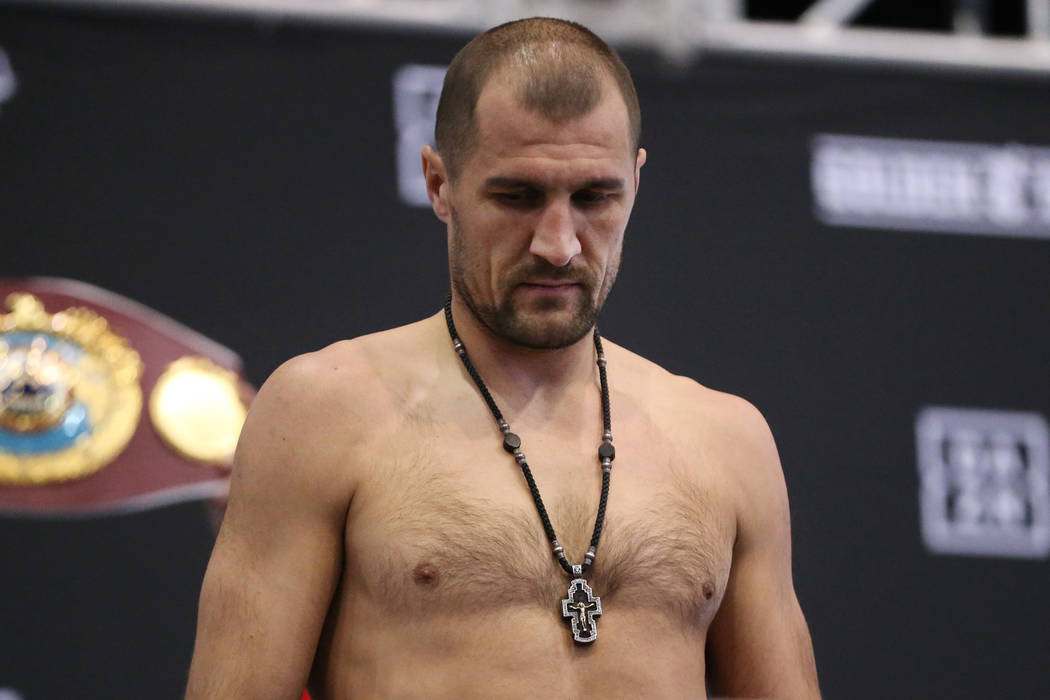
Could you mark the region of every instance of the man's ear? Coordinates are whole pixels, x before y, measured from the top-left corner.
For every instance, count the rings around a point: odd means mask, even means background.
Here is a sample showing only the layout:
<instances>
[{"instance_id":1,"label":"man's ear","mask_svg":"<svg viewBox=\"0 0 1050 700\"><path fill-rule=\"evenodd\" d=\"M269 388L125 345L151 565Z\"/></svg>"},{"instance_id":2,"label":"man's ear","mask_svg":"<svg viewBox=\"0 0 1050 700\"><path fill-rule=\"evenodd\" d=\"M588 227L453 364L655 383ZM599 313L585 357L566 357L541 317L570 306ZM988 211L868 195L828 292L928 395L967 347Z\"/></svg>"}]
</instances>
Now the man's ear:
<instances>
[{"instance_id":1,"label":"man's ear","mask_svg":"<svg viewBox=\"0 0 1050 700\"><path fill-rule=\"evenodd\" d=\"M640 170L645 163L647 158L647 151L643 148L639 148L637 156L634 174L635 186L635 191L637 194L640 182Z\"/></svg>"},{"instance_id":2,"label":"man's ear","mask_svg":"<svg viewBox=\"0 0 1050 700\"><path fill-rule=\"evenodd\" d=\"M447 224L450 220L449 187L449 180L445 163L439 154L430 145L425 145L421 153L423 174L425 179L428 196L435 214L441 221Z\"/></svg>"}]
</instances>

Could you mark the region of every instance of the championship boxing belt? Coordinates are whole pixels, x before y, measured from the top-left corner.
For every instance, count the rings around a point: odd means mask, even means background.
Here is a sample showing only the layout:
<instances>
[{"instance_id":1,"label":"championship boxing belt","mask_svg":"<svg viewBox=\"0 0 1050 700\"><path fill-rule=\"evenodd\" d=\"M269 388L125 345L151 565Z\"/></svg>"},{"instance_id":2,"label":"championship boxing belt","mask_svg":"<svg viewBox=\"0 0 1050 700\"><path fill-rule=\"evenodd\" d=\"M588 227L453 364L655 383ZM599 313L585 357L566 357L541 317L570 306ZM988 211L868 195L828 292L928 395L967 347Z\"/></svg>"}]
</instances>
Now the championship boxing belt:
<instances>
[{"instance_id":1,"label":"championship boxing belt","mask_svg":"<svg viewBox=\"0 0 1050 700\"><path fill-rule=\"evenodd\" d=\"M233 452L254 390L240 378L242 363L234 352L145 306L87 283L51 278L0 280L0 513L50 515L140 510L188 500L225 498Z\"/></svg>"}]
</instances>

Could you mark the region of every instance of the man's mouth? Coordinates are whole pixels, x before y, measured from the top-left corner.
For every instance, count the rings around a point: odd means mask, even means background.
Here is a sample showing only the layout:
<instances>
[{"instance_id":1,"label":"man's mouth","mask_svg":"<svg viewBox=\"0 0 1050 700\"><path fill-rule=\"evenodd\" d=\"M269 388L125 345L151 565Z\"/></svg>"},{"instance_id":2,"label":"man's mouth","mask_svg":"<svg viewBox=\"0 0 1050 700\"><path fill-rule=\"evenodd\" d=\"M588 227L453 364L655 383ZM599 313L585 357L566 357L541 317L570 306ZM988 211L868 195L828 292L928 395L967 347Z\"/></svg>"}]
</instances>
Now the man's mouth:
<instances>
[{"instance_id":1,"label":"man's mouth","mask_svg":"<svg viewBox=\"0 0 1050 700\"><path fill-rule=\"evenodd\" d=\"M523 285L541 287L561 287L578 286L579 282L564 280L559 280L557 281L527 281L522 283Z\"/></svg>"},{"instance_id":2,"label":"man's mouth","mask_svg":"<svg viewBox=\"0 0 1050 700\"><path fill-rule=\"evenodd\" d=\"M519 286L529 291L533 291L539 293L558 293L576 289L580 287L579 283L571 281L537 281L523 282Z\"/></svg>"}]
</instances>

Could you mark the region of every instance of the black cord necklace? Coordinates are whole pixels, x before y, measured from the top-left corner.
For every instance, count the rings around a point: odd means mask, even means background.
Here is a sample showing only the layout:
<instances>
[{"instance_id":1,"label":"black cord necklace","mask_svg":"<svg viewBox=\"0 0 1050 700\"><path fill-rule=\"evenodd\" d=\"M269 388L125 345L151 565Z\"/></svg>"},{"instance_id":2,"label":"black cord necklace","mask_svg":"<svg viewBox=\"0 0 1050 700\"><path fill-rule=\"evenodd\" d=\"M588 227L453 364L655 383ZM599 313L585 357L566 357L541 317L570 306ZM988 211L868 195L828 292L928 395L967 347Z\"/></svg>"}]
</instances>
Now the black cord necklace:
<instances>
[{"instance_id":1,"label":"black cord necklace","mask_svg":"<svg viewBox=\"0 0 1050 700\"><path fill-rule=\"evenodd\" d=\"M601 600L593 592L583 575L593 564L603 524L610 482L611 464L616 455L612 443L610 405L606 371L606 361L597 327L593 334L600 380L603 421L602 443L598 449L598 458L602 468L602 483L600 499L591 542L582 564L570 565L558 540L521 447L521 439L510 428L483 381L470 360L465 347L459 338L452 317L450 296L444 307L445 318L453 346L489 408L503 434L503 448L514 456L523 473L553 552L562 568L572 577L568 590L568 597L561 601L562 616L570 621L574 641L582 643L593 642L597 636L597 624L595 618L602 614Z\"/></svg>"}]
</instances>

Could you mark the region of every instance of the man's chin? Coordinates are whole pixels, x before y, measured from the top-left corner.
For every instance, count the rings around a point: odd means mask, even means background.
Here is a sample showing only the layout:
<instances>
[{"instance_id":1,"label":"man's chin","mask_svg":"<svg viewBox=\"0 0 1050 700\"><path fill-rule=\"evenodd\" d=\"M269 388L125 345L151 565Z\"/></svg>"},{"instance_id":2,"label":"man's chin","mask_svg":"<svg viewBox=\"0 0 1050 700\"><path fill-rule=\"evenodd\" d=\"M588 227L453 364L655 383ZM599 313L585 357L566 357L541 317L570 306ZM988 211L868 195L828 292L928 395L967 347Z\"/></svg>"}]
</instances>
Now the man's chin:
<instances>
[{"instance_id":1,"label":"man's chin","mask_svg":"<svg viewBox=\"0 0 1050 700\"><path fill-rule=\"evenodd\" d=\"M509 323L501 324L504 338L520 345L535 349L560 349L574 344L586 335L593 327L594 321L593 314L585 313L576 305L561 305L551 309L533 308L515 313Z\"/></svg>"}]
</instances>

